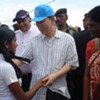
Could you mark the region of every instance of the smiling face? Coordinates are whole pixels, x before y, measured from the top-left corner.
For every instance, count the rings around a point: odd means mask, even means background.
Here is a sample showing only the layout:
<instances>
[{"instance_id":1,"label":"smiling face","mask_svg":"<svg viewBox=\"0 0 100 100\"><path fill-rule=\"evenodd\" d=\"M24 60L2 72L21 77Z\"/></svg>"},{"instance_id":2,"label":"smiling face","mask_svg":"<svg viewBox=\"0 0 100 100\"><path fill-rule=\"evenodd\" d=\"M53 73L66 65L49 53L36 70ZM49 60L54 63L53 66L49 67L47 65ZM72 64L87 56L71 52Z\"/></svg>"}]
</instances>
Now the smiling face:
<instances>
[{"instance_id":1,"label":"smiling face","mask_svg":"<svg viewBox=\"0 0 100 100\"><path fill-rule=\"evenodd\" d=\"M23 19L18 19L17 21L19 28L22 32L24 32L28 31L31 25L31 19L28 17L27 17Z\"/></svg>"}]
</instances>

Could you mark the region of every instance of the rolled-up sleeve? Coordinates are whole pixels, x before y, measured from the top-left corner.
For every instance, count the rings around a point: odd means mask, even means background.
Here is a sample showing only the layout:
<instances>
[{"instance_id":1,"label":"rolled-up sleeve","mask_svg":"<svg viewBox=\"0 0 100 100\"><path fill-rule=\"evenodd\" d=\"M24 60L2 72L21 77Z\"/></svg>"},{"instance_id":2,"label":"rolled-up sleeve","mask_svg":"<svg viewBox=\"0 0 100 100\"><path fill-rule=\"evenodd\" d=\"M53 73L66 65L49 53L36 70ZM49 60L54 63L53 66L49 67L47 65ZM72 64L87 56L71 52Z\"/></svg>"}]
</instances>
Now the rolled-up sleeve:
<instances>
[{"instance_id":1,"label":"rolled-up sleeve","mask_svg":"<svg viewBox=\"0 0 100 100\"><path fill-rule=\"evenodd\" d=\"M70 38L71 40L69 42L66 47L67 47L67 53L66 53L66 64L69 65L72 67L72 69L76 69L79 66L79 62L78 62L78 55L77 56L76 45L75 45L75 42L73 38ZM68 46L68 47L67 47Z\"/></svg>"}]
</instances>

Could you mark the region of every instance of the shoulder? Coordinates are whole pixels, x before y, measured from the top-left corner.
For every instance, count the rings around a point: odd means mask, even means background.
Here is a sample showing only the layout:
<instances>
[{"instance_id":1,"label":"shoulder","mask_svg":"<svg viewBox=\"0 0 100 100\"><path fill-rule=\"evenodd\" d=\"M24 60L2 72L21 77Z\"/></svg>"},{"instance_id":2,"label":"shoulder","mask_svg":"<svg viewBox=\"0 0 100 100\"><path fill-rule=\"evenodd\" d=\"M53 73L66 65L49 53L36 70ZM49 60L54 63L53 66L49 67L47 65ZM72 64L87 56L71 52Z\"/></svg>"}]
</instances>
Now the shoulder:
<instances>
[{"instance_id":1,"label":"shoulder","mask_svg":"<svg viewBox=\"0 0 100 100\"><path fill-rule=\"evenodd\" d=\"M75 41L79 42L79 41L84 43L88 43L89 41L93 39L93 37L90 32L86 31L87 30L83 30L79 32L77 32L74 34L73 35L73 36L75 40Z\"/></svg>"},{"instance_id":2,"label":"shoulder","mask_svg":"<svg viewBox=\"0 0 100 100\"><path fill-rule=\"evenodd\" d=\"M73 26L69 25L68 26L69 30L73 30L73 31L77 32L75 28Z\"/></svg>"},{"instance_id":3,"label":"shoulder","mask_svg":"<svg viewBox=\"0 0 100 100\"><path fill-rule=\"evenodd\" d=\"M75 43L74 38L69 34L59 30L57 30L58 33L60 38L64 43L69 44L71 43Z\"/></svg>"},{"instance_id":4,"label":"shoulder","mask_svg":"<svg viewBox=\"0 0 100 100\"><path fill-rule=\"evenodd\" d=\"M14 69L12 65L11 64L4 61L0 62L0 76L2 80L3 78L3 80L6 84L7 86L11 84L11 83L18 82L18 80Z\"/></svg>"},{"instance_id":5,"label":"shoulder","mask_svg":"<svg viewBox=\"0 0 100 100\"><path fill-rule=\"evenodd\" d=\"M73 33L73 37L78 37L79 35L79 37L87 35L89 33L91 33L84 30L81 31L77 32L74 34Z\"/></svg>"},{"instance_id":6,"label":"shoulder","mask_svg":"<svg viewBox=\"0 0 100 100\"><path fill-rule=\"evenodd\" d=\"M21 30L17 30L16 29L15 34L19 34L22 33Z\"/></svg>"},{"instance_id":7,"label":"shoulder","mask_svg":"<svg viewBox=\"0 0 100 100\"><path fill-rule=\"evenodd\" d=\"M69 33L73 36L74 33L81 31L80 27L77 26L75 27L68 25L68 27Z\"/></svg>"},{"instance_id":8,"label":"shoulder","mask_svg":"<svg viewBox=\"0 0 100 100\"><path fill-rule=\"evenodd\" d=\"M58 33L60 37L64 38L68 39L66 38L73 39L73 37L68 33L62 32L64 31L57 30L57 34Z\"/></svg>"},{"instance_id":9,"label":"shoulder","mask_svg":"<svg viewBox=\"0 0 100 100\"><path fill-rule=\"evenodd\" d=\"M10 74L14 75L11 73L14 73L15 72L13 66L9 63L8 63L5 61L0 61L0 75L4 78L5 77L9 77L9 73ZM6 75L5 76L5 74L6 74Z\"/></svg>"},{"instance_id":10,"label":"shoulder","mask_svg":"<svg viewBox=\"0 0 100 100\"><path fill-rule=\"evenodd\" d=\"M33 34L34 37L42 33L40 32L36 25L32 26L31 26L30 30L28 31Z\"/></svg>"},{"instance_id":11,"label":"shoulder","mask_svg":"<svg viewBox=\"0 0 100 100\"><path fill-rule=\"evenodd\" d=\"M31 37L29 42L27 43L33 46L36 44L40 43L42 39L42 34L38 34L38 35Z\"/></svg>"},{"instance_id":12,"label":"shoulder","mask_svg":"<svg viewBox=\"0 0 100 100\"><path fill-rule=\"evenodd\" d=\"M2 71L9 70L13 69L12 65L9 63L5 61L0 61L0 68Z\"/></svg>"},{"instance_id":13,"label":"shoulder","mask_svg":"<svg viewBox=\"0 0 100 100\"><path fill-rule=\"evenodd\" d=\"M15 30L15 34L18 39L21 35L21 38L23 36L23 32L21 30L17 30L16 32Z\"/></svg>"},{"instance_id":14,"label":"shoulder","mask_svg":"<svg viewBox=\"0 0 100 100\"><path fill-rule=\"evenodd\" d=\"M87 44L87 48L91 47L92 48L96 47L95 46L95 41L94 43L95 39L90 40Z\"/></svg>"},{"instance_id":15,"label":"shoulder","mask_svg":"<svg viewBox=\"0 0 100 100\"><path fill-rule=\"evenodd\" d=\"M88 42L86 50L86 56L87 62L91 56L94 52L95 50L95 46L94 39L92 39L92 40Z\"/></svg>"}]
</instances>

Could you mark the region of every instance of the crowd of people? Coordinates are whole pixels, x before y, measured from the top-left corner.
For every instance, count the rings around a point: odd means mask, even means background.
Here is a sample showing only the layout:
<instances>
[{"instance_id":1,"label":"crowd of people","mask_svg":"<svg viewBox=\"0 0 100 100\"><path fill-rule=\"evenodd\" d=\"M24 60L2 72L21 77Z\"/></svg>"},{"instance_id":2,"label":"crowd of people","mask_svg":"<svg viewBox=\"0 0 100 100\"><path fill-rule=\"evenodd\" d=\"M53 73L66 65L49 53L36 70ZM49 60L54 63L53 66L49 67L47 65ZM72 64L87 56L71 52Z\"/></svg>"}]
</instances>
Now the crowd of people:
<instances>
[{"instance_id":1,"label":"crowd of people","mask_svg":"<svg viewBox=\"0 0 100 100\"><path fill-rule=\"evenodd\" d=\"M1 24L0 29L0 100L100 100L100 5L93 8L88 12L84 16L83 22L84 30L79 27L73 27L67 23L68 18L67 9L65 8L60 8L55 12L49 5L45 4L41 4L35 7L34 14L34 18L31 18L28 12L22 9L17 12L14 19L12 21L14 22L12 31L7 24ZM35 21L36 24L34 25L31 24L31 21Z\"/></svg>"}]
</instances>

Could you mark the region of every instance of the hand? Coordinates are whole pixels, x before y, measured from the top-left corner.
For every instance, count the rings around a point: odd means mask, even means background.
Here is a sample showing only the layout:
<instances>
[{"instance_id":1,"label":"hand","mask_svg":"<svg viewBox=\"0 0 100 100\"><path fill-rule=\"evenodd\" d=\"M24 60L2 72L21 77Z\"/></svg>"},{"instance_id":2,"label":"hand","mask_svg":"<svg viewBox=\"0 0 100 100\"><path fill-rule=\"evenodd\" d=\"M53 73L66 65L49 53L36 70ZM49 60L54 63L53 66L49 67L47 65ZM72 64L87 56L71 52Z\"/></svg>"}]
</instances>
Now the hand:
<instances>
[{"instance_id":1,"label":"hand","mask_svg":"<svg viewBox=\"0 0 100 100\"><path fill-rule=\"evenodd\" d=\"M41 87L45 85L46 83L45 79L43 82L43 79L46 78L47 77L45 77L41 79L40 79L37 84L40 88Z\"/></svg>"},{"instance_id":2,"label":"hand","mask_svg":"<svg viewBox=\"0 0 100 100\"><path fill-rule=\"evenodd\" d=\"M43 85L45 86L43 87L48 87L53 84L56 79L56 75L54 73L52 74L51 74L45 77L42 81L47 83Z\"/></svg>"},{"instance_id":3,"label":"hand","mask_svg":"<svg viewBox=\"0 0 100 100\"><path fill-rule=\"evenodd\" d=\"M18 66L18 67L22 65L24 63L21 61L16 59L12 59L12 60L14 63L14 64Z\"/></svg>"}]
</instances>

